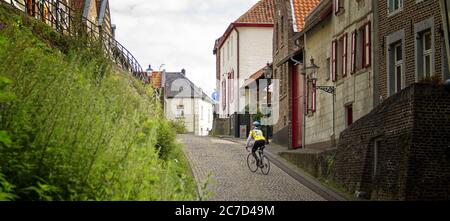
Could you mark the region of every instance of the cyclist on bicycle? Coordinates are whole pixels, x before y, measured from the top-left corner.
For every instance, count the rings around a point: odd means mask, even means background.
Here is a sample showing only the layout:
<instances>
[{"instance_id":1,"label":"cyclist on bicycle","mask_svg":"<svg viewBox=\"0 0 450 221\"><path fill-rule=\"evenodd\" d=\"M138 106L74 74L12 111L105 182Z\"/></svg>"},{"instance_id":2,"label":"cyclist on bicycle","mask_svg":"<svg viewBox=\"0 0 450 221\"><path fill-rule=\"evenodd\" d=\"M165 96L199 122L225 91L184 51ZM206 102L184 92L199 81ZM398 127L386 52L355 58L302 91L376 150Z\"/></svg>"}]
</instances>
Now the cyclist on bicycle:
<instances>
[{"instance_id":1,"label":"cyclist on bicycle","mask_svg":"<svg viewBox=\"0 0 450 221\"><path fill-rule=\"evenodd\" d=\"M258 168L260 165L260 159L257 157L256 152L259 148L263 148L264 147L266 143L266 139L263 134L262 130L259 129L260 123L261 122L255 121L253 124L254 127L253 128L250 132L249 136L247 140L247 144L246 147L250 147L250 142L253 140L255 140L252 151L252 154L257 161Z\"/></svg>"}]
</instances>

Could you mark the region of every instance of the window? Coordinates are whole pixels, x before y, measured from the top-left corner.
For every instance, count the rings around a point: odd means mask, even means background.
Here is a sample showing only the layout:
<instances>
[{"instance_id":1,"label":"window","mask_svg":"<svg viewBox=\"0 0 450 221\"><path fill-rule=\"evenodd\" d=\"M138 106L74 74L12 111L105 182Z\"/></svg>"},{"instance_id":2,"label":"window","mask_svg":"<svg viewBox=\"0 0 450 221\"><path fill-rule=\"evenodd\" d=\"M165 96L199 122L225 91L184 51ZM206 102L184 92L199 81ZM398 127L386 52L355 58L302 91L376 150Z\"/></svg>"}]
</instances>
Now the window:
<instances>
[{"instance_id":1,"label":"window","mask_svg":"<svg viewBox=\"0 0 450 221\"><path fill-rule=\"evenodd\" d=\"M179 118L184 118L185 114L184 113L184 105L177 105L176 117Z\"/></svg>"},{"instance_id":2,"label":"window","mask_svg":"<svg viewBox=\"0 0 450 221\"><path fill-rule=\"evenodd\" d=\"M231 58L233 57L233 45L234 41L233 43L233 37L231 37L230 43L231 41L230 45L231 44L230 48Z\"/></svg>"},{"instance_id":3,"label":"window","mask_svg":"<svg viewBox=\"0 0 450 221\"><path fill-rule=\"evenodd\" d=\"M316 107L316 81L311 79L309 75L308 77L307 90L307 114L314 113L315 113L317 108Z\"/></svg>"},{"instance_id":4,"label":"window","mask_svg":"<svg viewBox=\"0 0 450 221\"><path fill-rule=\"evenodd\" d=\"M342 61L341 68L342 68L341 73L343 78L346 77L347 73L347 55L348 49L347 45L348 39L348 35L346 34L341 38L340 42L341 48L341 57L342 55L341 63Z\"/></svg>"},{"instance_id":5,"label":"window","mask_svg":"<svg viewBox=\"0 0 450 221\"><path fill-rule=\"evenodd\" d=\"M392 14L399 11L403 9L403 0L388 0L389 14Z\"/></svg>"},{"instance_id":6,"label":"window","mask_svg":"<svg viewBox=\"0 0 450 221\"><path fill-rule=\"evenodd\" d=\"M431 77L432 72L431 63L432 56L431 32L428 32L424 34L423 41L424 51L423 55L424 63L424 69L423 71L426 77Z\"/></svg>"},{"instance_id":7,"label":"window","mask_svg":"<svg viewBox=\"0 0 450 221\"><path fill-rule=\"evenodd\" d=\"M344 11L344 0L334 0L334 6L335 14L338 14Z\"/></svg>"},{"instance_id":8,"label":"window","mask_svg":"<svg viewBox=\"0 0 450 221\"><path fill-rule=\"evenodd\" d=\"M281 44L283 47L284 43L284 18L285 17L281 16L281 25L280 30L281 28L280 32L281 36Z\"/></svg>"},{"instance_id":9,"label":"window","mask_svg":"<svg viewBox=\"0 0 450 221\"><path fill-rule=\"evenodd\" d=\"M351 72L354 73L359 70L370 67L371 65L371 58L372 54L371 47L371 22L368 23L352 33L351 45L352 49L351 56Z\"/></svg>"},{"instance_id":10,"label":"window","mask_svg":"<svg viewBox=\"0 0 450 221\"><path fill-rule=\"evenodd\" d=\"M351 126L349 125L353 124L353 105L349 105L347 106L346 107L346 126Z\"/></svg>"},{"instance_id":11,"label":"window","mask_svg":"<svg viewBox=\"0 0 450 221\"><path fill-rule=\"evenodd\" d=\"M233 102L234 98L234 71L230 72L232 73L229 73L229 100L231 102Z\"/></svg>"},{"instance_id":12,"label":"window","mask_svg":"<svg viewBox=\"0 0 450 221\"><path fill-rule=\"evenodd\" d=\"M432 51L433 53L432 46L432 38L431 31L426 31L428 32L423 33L421 38L422 44L422 65L421 70L424 78L429 78L433 75L432 64Z\"/></svg>"},{"instance_id":13,"label":"window","mask_svg":"<svg viewBox=\"0 0 450 221\"><path fill-rule=\"evenodd\" d=\"M331 72L331 58L327 58L326 67L326 73L325 71L326 75L325 78L328 82L330 80Z\"/></svg>"},{"instance_id":14,"label":"window","mask_svg":"<svg viewBox=\"0 0 450 221\"><path fill-rule=\"evenodd\" d=\"M227 61L231 60L230 59L230 41L228 41L227 44Z\"/></svg>"},{"instance_id":15,"label":"window","mask_svg":"<svg viewBox=\"0 0 450 221\"><path fill-rule=\"evenodd\" d=\"M201 108L201 114L200 112L201 115L200 120L203 121L204 119L204 109L202 105Z\"/></svg>"},{"instance_id":16,"label":"window","mask_svg":"<svg viewBox=\"0 0 450 221\"><path fill-rule=\"evenodd\" d=\"M223 110L227 109L226 108L226 101L227 103L226 96L226 91L227 93L226 84L226 80L223 80L222 83L222 102Z\"/></svg>"},{"instance_id":17,"label":"window","mask_svg":"<svg viewBox=\"0 0 450 221\"><path fill-rule=\"evenodd\" d=\"M393 46L394 54L393 59L394 57L394 93L396 93L400 92L403 88L403 53L402 42L398 43Z\"/></svg>"},{"instance_id":18,"label":"window","mask_svg":"<svg viewBox=\"0 0 450 221\"><path fill-rule=\"evenodd\" d=\"M333 51L332 51L334 67L333 70L333 81L335 81L346 76L347 74L347 50L348 34L344 34L338 41L334 41L333 46Z\"/></svg>"},{"instance_id":19,"label":"window","mask_svg":"<svg viewBox=\"0 0 450 221\"><path fill-rule=\"evenodd\" d=\"M208 123L211 123L211 111L212 110L208 109ZM208 128L208 130L209 130L209 129Z\"/></svg>"},{"instance_id":20,"label":"window","mask_svg":"<svg viewBox=\"0 0 450 221\"><path fill-rule=\"evenodd\" d=\"M337 71L338 67L337 62L337 45L338 45L336 40L335 39L332 43L332 56L331 63L332 61L331 70L331 78L334 83L337 79Z\"/></svg>"}]
</instances>

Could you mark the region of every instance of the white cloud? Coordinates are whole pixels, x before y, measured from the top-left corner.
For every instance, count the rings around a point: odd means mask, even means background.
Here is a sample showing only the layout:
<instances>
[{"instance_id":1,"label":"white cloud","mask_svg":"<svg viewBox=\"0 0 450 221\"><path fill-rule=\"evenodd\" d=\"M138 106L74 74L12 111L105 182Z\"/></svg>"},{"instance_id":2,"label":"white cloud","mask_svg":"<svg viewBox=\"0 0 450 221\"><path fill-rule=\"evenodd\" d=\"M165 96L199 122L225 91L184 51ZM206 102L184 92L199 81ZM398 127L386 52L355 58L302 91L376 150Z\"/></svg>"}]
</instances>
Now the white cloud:
<instances>
[{"instance_id":1,"label":"white cloud","mask_svg":"<svg viewBox=\"0 0 450 221\"><path fill-rule=\"evenodd\" d=\"M202 88L210 95L216 86L215 75L215 58L212 53L215 40L221 36L229 25L259 0L110 0L112 22L117 25L116 38L122 44L138 59L144 69L150 64L154 69L165 63L167 71L179 71L184 67L187 72L187 76L198 86Z\"/></svg>"}]
</instances>

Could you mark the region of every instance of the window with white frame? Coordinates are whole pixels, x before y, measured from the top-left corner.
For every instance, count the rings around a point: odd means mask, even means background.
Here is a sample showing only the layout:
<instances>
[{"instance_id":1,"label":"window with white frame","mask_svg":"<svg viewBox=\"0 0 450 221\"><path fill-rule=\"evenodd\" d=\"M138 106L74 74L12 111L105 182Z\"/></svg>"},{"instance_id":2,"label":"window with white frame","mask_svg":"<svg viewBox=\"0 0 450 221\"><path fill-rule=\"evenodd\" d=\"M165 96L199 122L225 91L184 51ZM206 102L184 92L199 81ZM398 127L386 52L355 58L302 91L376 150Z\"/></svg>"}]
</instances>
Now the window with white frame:
<instances>
[{"instance_id":1,"label":"window with white frame","mask_svg":"<svg viewBox=\"0 0 450 221\"><path fill-rule=\"evenodd\" d=\"M433 52L432 47L432 35L430 30L423 33L421 38L422 44L422 65L421 70L424 78L429 78L433 75L432 62L432 56Z\"/></svg>"},{"instance_id":2,"label":"window with white frame","mask_svg":"<svg viewBox=\"0 0 450 221\"><path fill-rule=\"evenodd\" d=\"M184 118L185 115L184 110L184 105L177 105L176 116L178 118Z\"/></svg>"},{"instance_id":3,"label":"window with white frame","mask_svg":"<svg viewBox=\"0 0 450 221\"><path fill-rule=\"evenodd\" d=\"M204 119L204 109L202 105L201 108L201 119L199 120L203 121Z\"/></svg>"},{"instance_id":4,"label":"window with white frame","mask_svg":"<svg viewBox=\"0 0 450 221\"><path fill-rule=\"evenodd\" d=\"M231 50L230 51L231 55L229 56L233 57L234 52L233 54L233 48L234 44L233 46L234 41L233 43L233 37L231 37L231 42L230 40L231 44Z\"/></svg>"},{"instance_id":5,"label":"window with white frame","mask_svg":"<svg viewBox=\"0 0 450 221\"><path fill-rule=\"evenodd\" d=\"M403 9L403 0L388 0L388 4L389 14L391 14L399 11Z\"/></svg>"},{"instance_id":6,"label":"window with white frame","mask_svg":"<svg viewBox=\"0 0 450 221\"><path fill-rule=\"evenodd\" d=\"M403 88L404 83L403 80L403 49L402 42L400 42L393 45L394 55L393 54L394 62L394 83L395 81L394 93L396 93L400 92Z\"/></svg>"}]
</instances>

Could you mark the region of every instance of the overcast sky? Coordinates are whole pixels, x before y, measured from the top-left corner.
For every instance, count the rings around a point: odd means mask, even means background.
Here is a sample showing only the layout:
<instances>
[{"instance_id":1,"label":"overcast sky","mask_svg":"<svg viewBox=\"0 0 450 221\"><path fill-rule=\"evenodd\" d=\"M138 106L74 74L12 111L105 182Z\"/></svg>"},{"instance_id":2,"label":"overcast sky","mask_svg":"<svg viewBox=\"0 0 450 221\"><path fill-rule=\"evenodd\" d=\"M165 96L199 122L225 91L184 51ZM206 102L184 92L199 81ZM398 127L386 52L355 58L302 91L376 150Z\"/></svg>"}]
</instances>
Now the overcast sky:
<instances>
[{"instance_id":1,"label":"overcast sky","mask_svg":"<svg viewBox=\"0 0 450 221\"><path fill-rule=\"evenodd\" d=\"M200 87L210 96L215 88L216 83L215 76L215 58L212 52L215 40L223 34L230 23L234 21L259 0L110 0L112 23L117 25L116 39L131 52L145 70L150 63L153 69L159 69L161 64L166 64L164 68L169 72L181 71L182 67L186 69L187 77Z\"/></svg>"}]
</instances>

